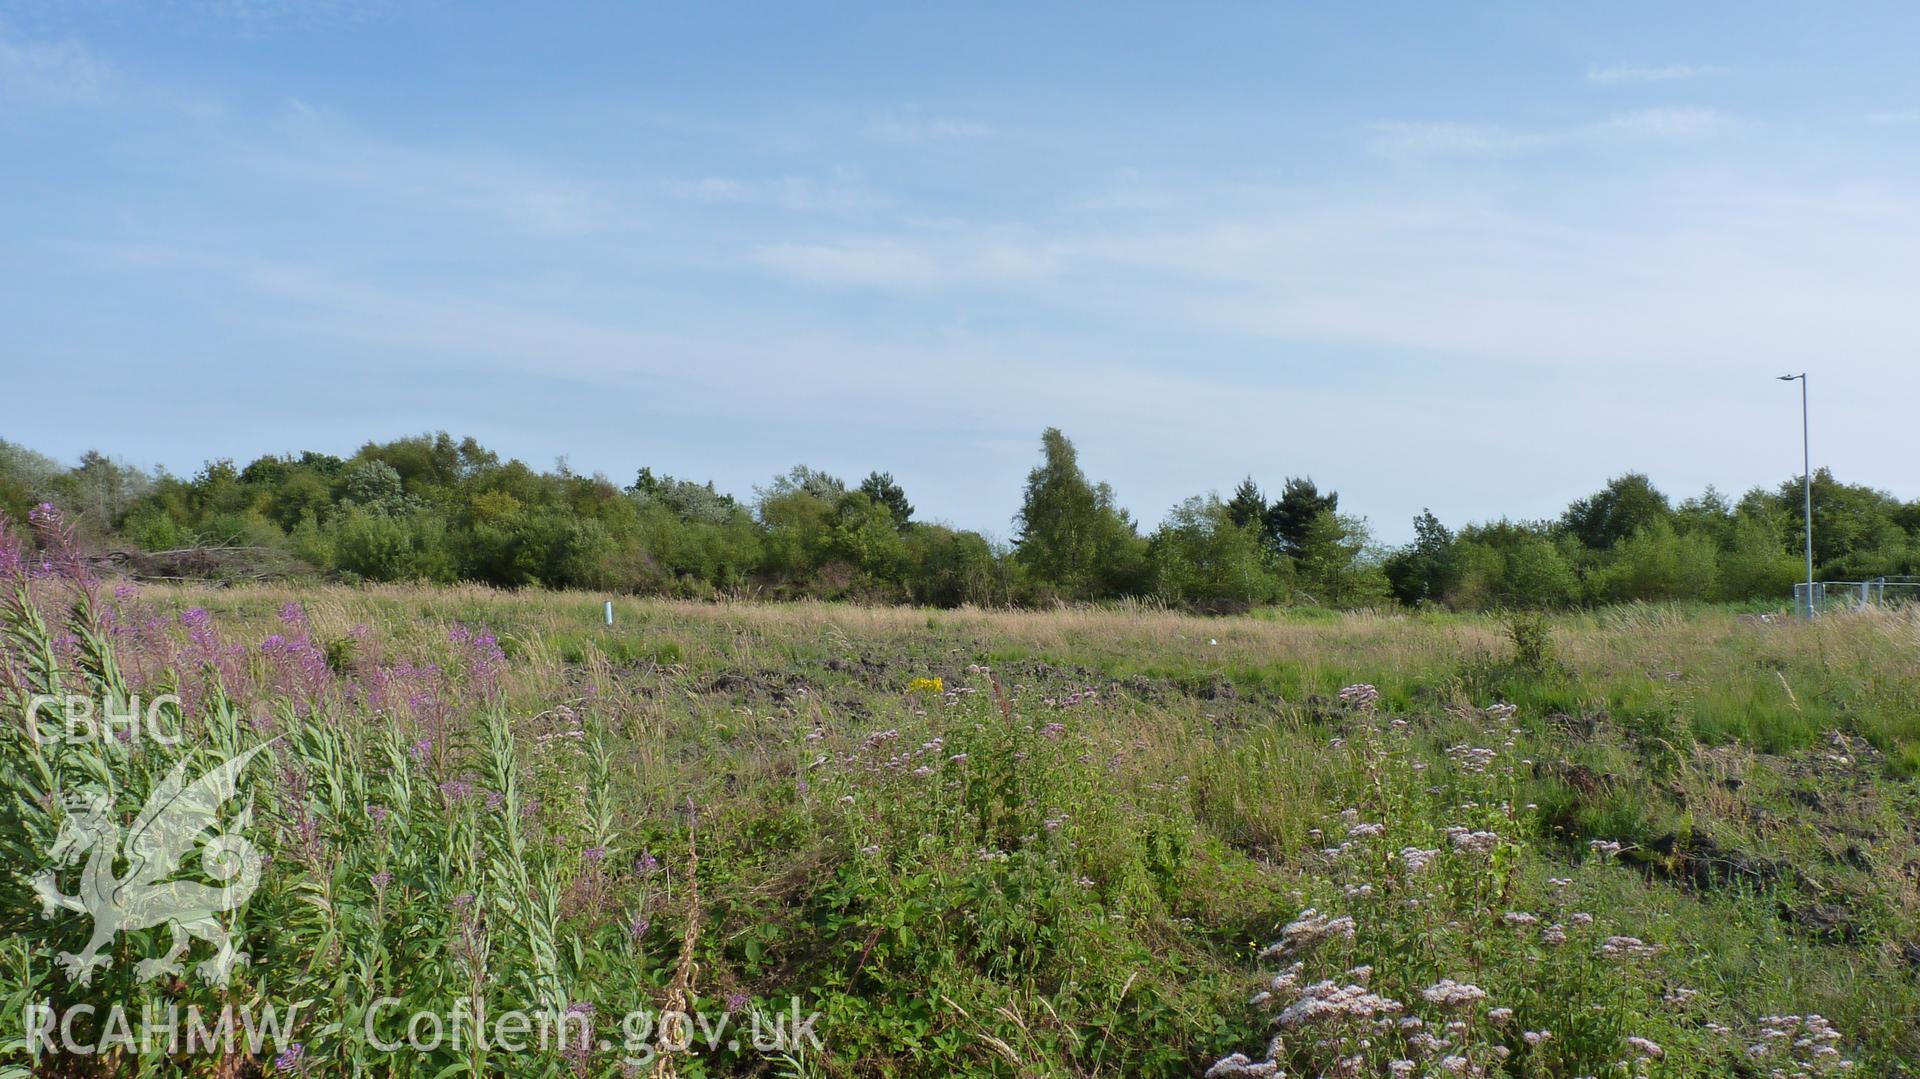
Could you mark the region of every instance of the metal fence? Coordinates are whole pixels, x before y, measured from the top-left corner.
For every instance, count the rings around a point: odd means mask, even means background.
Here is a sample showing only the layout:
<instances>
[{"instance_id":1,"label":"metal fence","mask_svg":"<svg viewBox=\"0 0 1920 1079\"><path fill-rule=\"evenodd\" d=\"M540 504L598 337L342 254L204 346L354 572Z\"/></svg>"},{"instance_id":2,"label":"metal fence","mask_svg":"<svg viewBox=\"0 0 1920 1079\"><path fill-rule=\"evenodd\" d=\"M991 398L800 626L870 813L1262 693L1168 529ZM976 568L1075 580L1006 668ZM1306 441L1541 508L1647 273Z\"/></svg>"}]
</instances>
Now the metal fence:
<instances>
[{"instance_id":1,"label":"metal fence","mask_svg":"<svg viewBox=\"0 0 1920 1079\"><path fill-rule=\"evenodd\" d=\"M1863 581L1821 581L1796 583L1794 587L1795 611L1802 616L1810 616L1832 609L1852 609L1896 603L1920 601L1920 577L1905 575L1901 576L1885 576Z\"/></svg>"}]
</instances>

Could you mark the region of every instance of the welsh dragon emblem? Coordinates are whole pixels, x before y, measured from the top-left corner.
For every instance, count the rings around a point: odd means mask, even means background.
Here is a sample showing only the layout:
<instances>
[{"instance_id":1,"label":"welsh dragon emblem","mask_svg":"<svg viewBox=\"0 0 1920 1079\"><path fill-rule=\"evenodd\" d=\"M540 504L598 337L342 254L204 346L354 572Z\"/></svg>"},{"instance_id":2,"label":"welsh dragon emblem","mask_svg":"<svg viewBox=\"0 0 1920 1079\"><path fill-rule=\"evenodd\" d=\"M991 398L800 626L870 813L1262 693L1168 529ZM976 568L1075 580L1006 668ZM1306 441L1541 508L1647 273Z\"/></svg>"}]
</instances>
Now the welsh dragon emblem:
<instances>
[{"instance_id":1,"label":"welsh dragon emblem","mask_svg":"<svg viewBox=\"0 0 1920 1079\"><path fill-rule=\"evenodd\" d=\"M47 919L63 909L89 914L94 922L91 939L79 953L60 953L57 960L72 981L83 986L113 958L106 952L117 934L166 925L171 931L171 947L163 957L143 959L135 968L141 981L182 973L181 961L195 937L213 945L216 954L196 965L196 972L209 984L225 986L235 966L250 962L217 917L244 904L258 886L262 856L241 833L251 824L251 804L232 819L230 831L219 831L218 810L236 796L239 774L268 743L252 748L188 783L184 759L157 785L123 836L108 793L97 789L67 799L68 813L48 854L59 868L84 860L75 895L59 892L55 869L42 872L33 882ZM217 885L170 879L198 844L201 868ZM124 856L126 874L115 876L115 864ZM201 843L202 834L216 832Z\"/></svg>"}]
</instances>

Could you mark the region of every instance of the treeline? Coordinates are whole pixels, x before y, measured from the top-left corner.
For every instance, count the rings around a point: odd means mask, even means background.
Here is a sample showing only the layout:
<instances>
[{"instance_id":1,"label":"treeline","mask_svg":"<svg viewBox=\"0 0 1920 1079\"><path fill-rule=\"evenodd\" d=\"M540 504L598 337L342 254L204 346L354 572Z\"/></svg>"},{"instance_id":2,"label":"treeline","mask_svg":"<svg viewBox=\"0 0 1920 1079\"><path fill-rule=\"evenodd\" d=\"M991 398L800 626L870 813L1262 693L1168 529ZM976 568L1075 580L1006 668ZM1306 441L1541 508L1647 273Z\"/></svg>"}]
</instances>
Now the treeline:
<instances>
[{"instance_id":1,"label":"treeline","mask_svg":"<svg viewBox=\"0 0 1920 1079\"><path fill-rule=\"evenodd\" d=\"M90 452L74 468L0 439L0 509L18 522L36 503L53 502L95 543L149 552L270 551L292 566L350 581L469 581L702 597L730 594L954 605L1009 605L1140 597L1210 612L1286 603L1352 608L1393 603L1473 609L1564 606L1627 601L1782 599L1800 576L1801 492L1798 478L1730 500L1712 490L1675 504L1639 473L1621 476L1550 521L1483 523L1451 530L1428 512L1416 519L1414 542L1391 550L1374 542L1364 521L1340 511L1338 494L1303 478L1287 478L1272 498L1249 477L1225 501L1212 494L1188 498L1149 533L1120 508L1111 487L1087 478L1066 435L1049 428L1027 482L1012 544L916 518L907 491L879 470L857 484L799 465L742 501L707 484L641 470L626 486L559 466L545 473L444 433L364 445L352 458L314 452L210 463L190 478L151 474ZM1920 573L1920 506L1864 486L1841 484L1823 469L1814 478L1816 561L1823 580ZM217 577L221 559L194 562Z\"/></svg>"}]
</instances>

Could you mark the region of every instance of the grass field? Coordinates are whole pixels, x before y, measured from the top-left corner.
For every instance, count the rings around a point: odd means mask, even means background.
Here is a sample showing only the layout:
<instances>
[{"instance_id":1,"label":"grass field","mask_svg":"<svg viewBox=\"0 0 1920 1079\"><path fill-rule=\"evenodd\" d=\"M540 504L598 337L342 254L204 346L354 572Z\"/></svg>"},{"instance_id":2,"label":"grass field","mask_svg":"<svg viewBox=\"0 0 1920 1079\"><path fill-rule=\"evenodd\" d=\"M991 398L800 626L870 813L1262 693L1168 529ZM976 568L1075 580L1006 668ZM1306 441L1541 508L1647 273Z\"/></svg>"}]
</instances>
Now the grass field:
<instances>
[{"instance_id":1,"label":"grass field","mask_svg":"<svg viewBox=\"0 0 1920 1079\"><path fill-rule=\"evenodd\" d=\"M179 692L188 741L39 745L10 721L3 937L5 1062L55 1073L886 1075L1746 1075L1920 1073L1920 617L1905 611L1835 614L1812 624L1715 609L1630 608L1548 619L1303 612L1208 620L1141 608L1020 612L618 601L608 628L598 595L400 588L145 588L66 613L83 588L41 580L7 613L12 709L31 692ZM167 951L162 928L126 933L86 987L54 964L92 928L77 911L44 919L29 879L48 868L67 793L109 777L124 822L183 753L200 768L272 739L244 779L253 841L269 856L249 903L229 920L252 957L223 988L186 973L140 981L136 963ZM136 1045L29 1060L33 1007L298 1006L287 1036L221 1057ZM493 1038L392 1049L412 1013L484 1030L517 1008L573 1018L557 1043L515 1051ZM769 1048L700 1036L725 1016L739 1031L797 1011L818 1037ZM690 1051L657 1053L662 1010L692 1013Z\"/></svg>"}]
</instances>

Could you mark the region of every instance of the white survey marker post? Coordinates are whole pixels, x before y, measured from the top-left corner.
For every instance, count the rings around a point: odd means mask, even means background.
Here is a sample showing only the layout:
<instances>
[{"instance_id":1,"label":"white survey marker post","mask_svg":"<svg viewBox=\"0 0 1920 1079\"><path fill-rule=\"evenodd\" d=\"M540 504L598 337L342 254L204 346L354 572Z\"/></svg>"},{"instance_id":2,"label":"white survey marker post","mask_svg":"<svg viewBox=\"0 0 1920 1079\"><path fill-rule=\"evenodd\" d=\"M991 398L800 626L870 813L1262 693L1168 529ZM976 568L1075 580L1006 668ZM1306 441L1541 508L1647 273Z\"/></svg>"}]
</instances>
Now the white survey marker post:
<instances>
[{"instance_id":1,"label":"white survey marker post","mask_svg":"<svg viewBox=\"0 0 1920 1079\"><path fill-rule=\"evenodd\" d=\"M607 626L612 626L614 622L613 604L610 600L605 603L604 611L605 621Z\"/></svg>"}]
</instances>

